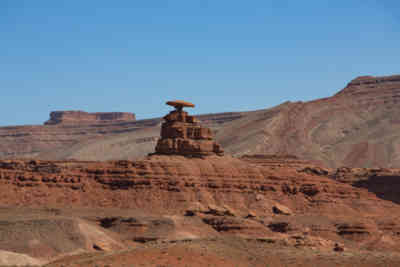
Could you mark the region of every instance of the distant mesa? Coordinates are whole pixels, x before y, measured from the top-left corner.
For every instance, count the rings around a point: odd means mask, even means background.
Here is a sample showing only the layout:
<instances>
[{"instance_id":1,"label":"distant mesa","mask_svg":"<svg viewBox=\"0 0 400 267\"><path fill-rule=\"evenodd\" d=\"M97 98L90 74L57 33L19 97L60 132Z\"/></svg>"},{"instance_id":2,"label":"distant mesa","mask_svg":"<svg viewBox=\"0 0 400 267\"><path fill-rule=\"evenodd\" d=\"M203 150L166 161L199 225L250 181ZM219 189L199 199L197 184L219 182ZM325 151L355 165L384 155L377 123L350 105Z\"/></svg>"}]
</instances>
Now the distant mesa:
<instances>
[{"instance_id":1,"label":"distant mesa","mask_svg":"<svg viewBox=\"0 0 400 267\"><path fill-rule=\"evenodd\" d=\"M81 124L102 123L119 122L132 121L136 120L135 114L126 112L104 112L90 113L82 111L55 111L50 113L50 119L43 124L47 125L68 124Z\"/></svg>"},{"instance_id":2,"label":"distant mesa","mask_svg":"<svg viewBox=\"0 0 400 267\"><path fill-rule=\"evenodd\" d=\"M218 155L222 156L224 153L220 145L213 141L213 135L211 129L204 127L202 127L195 117L188 115L188 113L182 110L185 107L194 107L195 105L191 103L179 100L169 101L165 104L175 107L175 110L171 112L163 118L165 120L161 129L161 137L158 141L155 154L192 156L192 157L212 155Z\"/></svg>"}]
</instances>

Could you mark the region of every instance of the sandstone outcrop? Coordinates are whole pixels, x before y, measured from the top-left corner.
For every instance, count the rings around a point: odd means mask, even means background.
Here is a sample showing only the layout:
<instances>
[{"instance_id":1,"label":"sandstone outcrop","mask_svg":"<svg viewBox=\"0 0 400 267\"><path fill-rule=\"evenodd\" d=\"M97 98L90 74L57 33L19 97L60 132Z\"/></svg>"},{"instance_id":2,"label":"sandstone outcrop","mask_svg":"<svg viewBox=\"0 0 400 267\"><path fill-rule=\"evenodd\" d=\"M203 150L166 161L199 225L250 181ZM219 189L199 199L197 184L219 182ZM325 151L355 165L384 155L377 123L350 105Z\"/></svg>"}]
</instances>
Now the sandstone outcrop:
<instances>
[{"instance_id":1,"label":"sandstone outcrop","mask_svg":"<svg viewBox=\"0 0 400 267\"><path fill-rule=\"evenodd\" d=\"M213 141L213 135L211 129L201 126L197 119L193 116L189 116L187 112L183 111L183 107L194 107L194 104L182 101L170 101L166 104L175 107L175 110L170 112L169 114L164 117L164 122L161 127L161 137L158 141L157 145L155 149L155 154L162 155L182 155L196 157L196 156L217 155L223 155L223 151L219 144Z\"/></svg>"},{"instance_id":2,"label":"sandstone outcrop","mask_svg":"<svg viewBox=\"0 0 400 267\"><path fill-rule=\"evenodd\" d=\"M394 203L380 199L367 189L354 187L344 182L335 180L322 174L307 173L292 167L266 167L235 158L214 156L199 158L190 158L182 156L154 155L140 161L115 161L103 162L12 160L0 161L0 205L5 206L35 207L113 208L146 211L152 214L162 214L171 218L179 218L209 225L219 234L237 234L260 239L271 238L275 233L277 239L288 238L288 242L305 240L319 238L330 240L332 244L346 242L346 247L355 247L360 246L370 249L397 249L400 240L399 217L400 207ZM155 236L143 235L143 240L153 240ZM249 218L249 213L256 214L257 219ZM138 230L137 241L141 240Z\"/></svg>"},{"instance_id":3,"label":"sandstone outcrop","mask_svg":"<svg viewBox=\"0 0 400 267\"><path fill-rule=\"evenodd\" d=\"M102 112L90 113L82 111L55 111L50 113L50 119L44 123L45 125L68 124L86 124L118 122L135 121L136 119L135 114L126 112Z\"/></svg>"}]
</instances>

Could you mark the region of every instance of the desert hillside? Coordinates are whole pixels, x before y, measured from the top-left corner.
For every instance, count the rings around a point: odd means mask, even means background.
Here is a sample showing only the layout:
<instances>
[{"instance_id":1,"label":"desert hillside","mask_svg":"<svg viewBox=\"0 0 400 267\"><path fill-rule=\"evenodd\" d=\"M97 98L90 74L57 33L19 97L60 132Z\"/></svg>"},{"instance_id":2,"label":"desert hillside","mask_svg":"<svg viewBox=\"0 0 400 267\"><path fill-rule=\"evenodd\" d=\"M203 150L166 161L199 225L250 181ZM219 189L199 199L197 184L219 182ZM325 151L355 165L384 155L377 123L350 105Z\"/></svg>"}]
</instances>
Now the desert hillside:
<instances>
[{"instance_id":1,"label":"desert hillside","mask_svg":"<svg viewBox=\"0 0 400 267\"><path fill-rule=\"evenodd\" d=\"M232 122L218 132L217 138L225 149L234 155L250 153L265 154L290 154L320 162L329 167L349 166L356 167L400 167L400 137L399 133L400 127L399 119L400 109L400 76L391 76L389 77L360 77L350 82L343 90L331 97L308 102L286 103L271 109L251 113L243 119Z\"/></svg>"},{"instance_id":2,"label":"desert hillside","mask_svg":"<svg viewBox=\"0 0 400 267\"><path fill-rule=\"evenodd\" d=\"M183 101L168 101L175 109L164 117L159 138L152 154L135 161L126 160L100 161L14 159L0 161L0 257L0 265L95 266L99 264L110 266L140 265L145 266L221 266L328 266L397 266L400 262L399 182L400 170L380 168L345 168L333 169L322 167L316 162L289 155L268 155L258 154L235 157L229 156L213 138L212 131L182 109L194 105Z\"/></svg>"},{"instance_id":3,"label":"desert hillside","mask_svg":"<svg viewBox=\"0 0 400 267\"><path fill-rule=\"evenodd\" d=\"M273 108L248 112L236 112L195 116L204 124L213 129L217 139L227 153L237 157L246 154L266 154L295 155L305 159L320 163L327 167L351 166L356 167L400 167L400 122L399 118L400 110L400 75L383 77L364 76L355 79L333 96L308 102L287 102ZM100 160L139 159L152 152L159 136L161 118L144 120L92 122L34 126L0 127L0 136L2 140L0 146L0 158L18 158Z\"/></svg>"}]
</instances>

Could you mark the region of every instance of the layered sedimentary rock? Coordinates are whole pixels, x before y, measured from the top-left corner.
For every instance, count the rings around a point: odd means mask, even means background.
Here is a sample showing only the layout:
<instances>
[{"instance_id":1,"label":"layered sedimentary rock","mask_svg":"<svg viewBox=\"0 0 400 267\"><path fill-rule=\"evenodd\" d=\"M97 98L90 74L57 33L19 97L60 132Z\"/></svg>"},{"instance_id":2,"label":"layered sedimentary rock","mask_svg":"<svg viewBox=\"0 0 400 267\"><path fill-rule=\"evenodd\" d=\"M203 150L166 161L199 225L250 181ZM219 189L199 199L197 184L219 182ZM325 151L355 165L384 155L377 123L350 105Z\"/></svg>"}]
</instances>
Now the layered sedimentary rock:
<instances>
[{"instance_id":1,"label":"layered sedimentary rock","mask_svg":"<svg viewBox=\"0 0 400 267\"><path fill-rule=\"evenodd\" d=\"M241 157L241 160L246 161L250 163L256 164L260 166L274 168L292 168L296 169L311 168L315 168L323 169L317 163L310 161L305 160L293 155L264 155L245 155Z\"/></svg>"},{"instance_id":2,"label":"layered sedimentary rock","mask_svg":"<svg viewBox=\"0 0 400 267\"><path fill-rule=\"evenodd\" d=\"M356 78L349 82L345 88L337 94L337 96L341 95L354 96L362 96L368 98L376 98L384 100L384 99L389 100L393 97L395 99L399 97L400 89L399 91L400 81L400 75L395 75L391 76L376 77L372 76L361 76ZM378 93L382 93L382 96L379 96ZM380 90L379 92L376 90Z\"/></svg>"},{"instance_id":3,"label":"layered sedimentary rock","mask_svg":"<svg viewBox=\"0 0 400 267\"><path fill-rule=\"evenodd\" d=\"M164 122L161 128L161 137L158 141L156 148L156 154L198 156L213 155L211 154L223 155L223 151L219 144L213 141L213 135L211 129L201 126L196 118L183 111L183 107L194 107L193 104L181 101L171 101L166 103L176 108L164 117Z\"/></svg>"},{"instance_id":4,"label":"layered sedimentary rock","mask_svg":"<svg viewBox=\"0 0 400 267\"><path fill-rule=\"evenodd\" d=\"M135 114L126 112L104 112L90 113L82 111L55 111L50 113L50 119L44 123L45 125L66 124L80 124L101 123L118 122L135 121L136 119Z\"/></svg>"},{"instance_id":5,"label":"layered sedimentary rock","mask_svg":"<svg viewBox=\"0 0 400 267\"><path fill-rule=\"evenodd\" d=\"M367 168L353 168L343 167L331 172L330 176L334 179L341 182L350 184L356 187L365 188L374 193L379 197L383 199L389 200L395 203L400 204L400 169L374 168L373 169Z\"/></svg>"},{"instance_id":6,"label":"layered sedimentary rock","mask_svg":"<svg viewBox=\"0 0 400 267\"><path fill-rule=\"evenodd\" d=\"M270 231L285 235L284 238L300 241L309 238L318 238L343 243L349 246L368 248L397 250L400 240L399 217L399 206L389 201L382 200L366 189L356 187L332 179L322 173L315 174L291 167L265 167L235 158L214 156L202 158L189 158L182 156L160 156L154 155L140 161L89 162L67 161L62 162L34 161L0 161L0 205L5 206L40 206L126 208L124 209L146 211L152 214L159 214L196 216L218 232L224 234L244 234L259 238L271 237Z\"/></svg>"},{"instance_id":7,"label":"layered sedimentary rock","mask_svg":"<svg viewBox=\"0 0 400 267\"><path fill-rule=\"evenodd\" d=\"M400 114L400 75L384 77L360 77L353 80L342 90L334 96L307 102L288 102L276 107L266 110L260 110L230 124L219 131L216 137L227 153L236 155L249 154L264 154L295 155L301 158L318 162L326 166L335 168L343 166L358 167L400 167L400 120L398 114Z\"/></svg>"}]
</instances>

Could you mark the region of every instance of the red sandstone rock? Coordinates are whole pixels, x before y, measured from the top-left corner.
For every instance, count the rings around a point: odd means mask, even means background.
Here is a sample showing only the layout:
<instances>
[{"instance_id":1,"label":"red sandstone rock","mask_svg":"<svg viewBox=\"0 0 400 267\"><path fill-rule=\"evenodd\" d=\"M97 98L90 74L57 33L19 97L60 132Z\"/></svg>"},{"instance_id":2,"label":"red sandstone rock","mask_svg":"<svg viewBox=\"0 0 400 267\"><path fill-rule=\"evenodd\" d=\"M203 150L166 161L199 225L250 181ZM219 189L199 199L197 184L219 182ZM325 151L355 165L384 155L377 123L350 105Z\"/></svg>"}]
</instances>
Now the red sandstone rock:
<instances>
[{"instance_id":1,"label":"red sandstone rock","mask_svg":"<svg viewBox=\"0 0 400 267\"><path fill-rule=\"evenodd\" d=\"M178 100L174 100L176 101L169 101L165 104L175 107L176 109L180 109L180 110L184 107L191 107L191 108L195 107L195 105L189 102Z\"/></svg>"},{"instance_id":2,"label":"red sandstone rock","mask_svg":"<svg viewBox=\"0 0 400 267\"><path fill-rule=\"evenodd\" d=\"M223 151L219 145L213 141L213 136L211 130L208 128L202 127L199 123L193 116L189 116L188 113L182 110L183 107L189 107L194 106L193 104L181 101L166 102L177 108L164 117L165 122L162 124L161 133L161 139L159 139L156 148L156 154L195 156L201 156L217 154L218 155L223 155Z\"/></svg>"},{"instance_id":3,"label":"red sandstone rock","mask_svg":"<svg viewBox=\"0 0 400 267\"><path fill-rule=\"evenodd\" d=\"M135 114L131 113L123 112L106 112L90 113L82 111L55 111L50 113L50 119L44 123L45 125L66 124L79 124L96 123L113 122L132 121L136 120Z\"/></svg>"},{"instance_id":4,"label":"red sandstone rock","mask_svg":"<svg viewBox=\"0 0 400 267\"><path fill-rule=\"evenodd\" d=\"M279 214L287 215L291 215L292 213L292 211L287 207L283 205L276 203L273 207L272 209L274 213Z\"/></svg>"},{"instance_id":5,"label":"red sandstone rock","mask_svg":"<svg viewBox=\"0 0 400 267\"><path fill-rule=\"evenodd\" d=\"M222 234L237 234L255 237L262 239L275 234L280 238L287 238L287 242L299 246L319 246L317 240L329 240L329 250L334 250L333 243L346 242L346 248L361 246L368 249L385 249L396 250L400 242L399 231L399 205L380 199L366 188L359 188L320 174L309 173L290 167L269 167L234 158L213 156L201 158L189 158L181 156L155 155L140 161L89 162L69 161L60 162L17 160L0 161L0 206L51 206L55 205L73 207L109 207L141 210L156 214L177 215L195 215L218 232ZM278 203L290 209L291 216L273 212ZM257 214L257 219L248 218L249 212ZM284 226L282 232L274 232L279 226ZM266 227L277 223L284 223L273 227Z\"/></svg>"},{"instance_id":6,"label":"red sandstone rock","mask_svg":"<svg viewBox=\"0 0 400 267\"><path fill-rule=\"evenodd\" d=\"M336 252L344 252L344 250L345 250L343 245L339 245L338 243L335 243L334 250Z\"/></svg>"}]
</instances>

